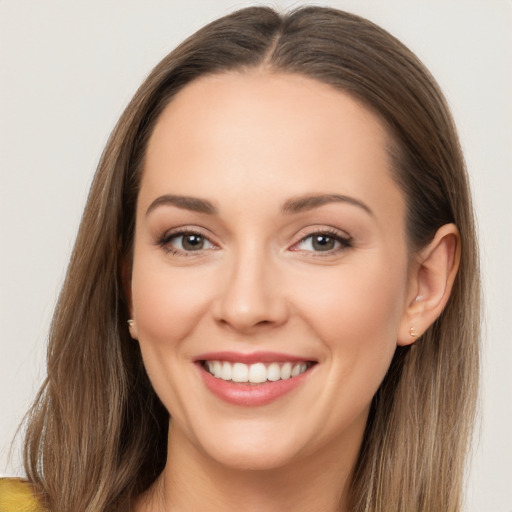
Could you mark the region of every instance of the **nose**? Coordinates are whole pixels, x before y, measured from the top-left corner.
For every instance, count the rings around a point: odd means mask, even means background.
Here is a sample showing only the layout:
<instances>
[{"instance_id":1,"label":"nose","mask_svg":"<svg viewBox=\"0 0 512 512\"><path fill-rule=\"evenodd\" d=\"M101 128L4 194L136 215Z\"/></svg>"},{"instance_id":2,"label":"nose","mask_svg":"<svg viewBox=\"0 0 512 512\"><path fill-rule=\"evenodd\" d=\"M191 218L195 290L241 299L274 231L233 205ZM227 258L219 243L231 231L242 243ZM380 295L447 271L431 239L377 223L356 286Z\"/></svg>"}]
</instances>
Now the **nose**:
<instances>
[{"instance_id":1,"label":"nose","mask_svg":"<svg viewBox=\"0 0 512 512\"><path fill-rule=\"evenodd\" d=\"M244 334L254 333L284 324L287 320L289 313L288 303L278 275L278 270L269 258L261 253L250 253L233 257L225 273L218 297L214 306L214 314L216 322Z\"/></svg>"}]
</instances>

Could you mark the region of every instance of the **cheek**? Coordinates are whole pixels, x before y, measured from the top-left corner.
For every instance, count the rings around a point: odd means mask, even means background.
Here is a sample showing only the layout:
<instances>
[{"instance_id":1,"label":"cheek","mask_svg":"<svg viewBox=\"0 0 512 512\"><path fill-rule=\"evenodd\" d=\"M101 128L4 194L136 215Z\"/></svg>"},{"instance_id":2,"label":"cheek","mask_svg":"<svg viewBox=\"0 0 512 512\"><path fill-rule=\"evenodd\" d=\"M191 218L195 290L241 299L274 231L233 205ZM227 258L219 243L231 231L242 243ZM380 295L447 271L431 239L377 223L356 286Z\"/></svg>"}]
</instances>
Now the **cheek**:
<instances>
[{"instance_id":1,"label":"cheek","mask_svg":"<svg viewBox=\"0 0 512 512\"><path fill-rule=\"evenodd\" d=\"M173 417L183 422L187 411L187 394L183 395L180 390L194 384L187 381L192 376L183 370L189 366L190 362L187 358L187 339L195 328L207 309L207 294L205 288L205 281L186 268L172 269L159 258L147 254L135 255L132 276L132 305L137 327L137 335L145 367L154 389L168 410L172 412Z\"/></svg>"},{"instance_id":2,"label":"cheek","mask_svg":"<svg viewBox=\"0 0 512 512\"><path fill-rule=\"evenodd\" d=\"M301 289L296 289L297 304L303 317L319 339L321 339L332 363L335 376L354 379L354 384L368 389L368 394L373 395L386 372L396 347L397 335L403 312L407 279L405 269L407 263L391 265L379 261L359 266L349 266L311 275L302 281Z\"/></svg>"},{"instance_id":3,"label":"cheek","mask_svg":"<svg viewBox=\"0 0 512 512\"><path fill-rule=\"evenodd\" d=\"M406 279L402 272L384 266L377 268L367 267L359 273L356 269L339 270L331 275L303 280L304 287L296 303L311 332L323 343L327 371L322 394L315 398L326 412L324 435L328 437L347 428L355 418L366 418L370 404L388 369L395 351L398 328L402 314Z\"/></svg>"},{"instance_id":4,"label":"cheek","mask_svg":"<svg viewBox=\"0 0 512 512\"><path fill-rule=\"evenodd\" d=\"M321 329L325 329L332 334L337 332L341 335L363 335L367 333L381 334L384 338L396 334L399 321L403 310L406 286L406 277L404 271L397 271L385 265L364 266L360 268L348 267L321 273L310 274L302 277L300 289L296 289L295 296L301 298L301 310Z\"/></svg>"},{"instance_id":5,"label":"cheek","mask_svg":"<svg viewBox=\"0 0 512 512\"><path fill-rule=\"evenodd\" d=\"M141 259L140 264L135 260L132 278L132 300L134 315L137 322L139 338L157 343L178 342L186 337L195 326L207 307L207 301L210 294L208 290L208 280L190 269L184 268L176 270L156 262L143 263Z\"/></svg>"}]
</instances>

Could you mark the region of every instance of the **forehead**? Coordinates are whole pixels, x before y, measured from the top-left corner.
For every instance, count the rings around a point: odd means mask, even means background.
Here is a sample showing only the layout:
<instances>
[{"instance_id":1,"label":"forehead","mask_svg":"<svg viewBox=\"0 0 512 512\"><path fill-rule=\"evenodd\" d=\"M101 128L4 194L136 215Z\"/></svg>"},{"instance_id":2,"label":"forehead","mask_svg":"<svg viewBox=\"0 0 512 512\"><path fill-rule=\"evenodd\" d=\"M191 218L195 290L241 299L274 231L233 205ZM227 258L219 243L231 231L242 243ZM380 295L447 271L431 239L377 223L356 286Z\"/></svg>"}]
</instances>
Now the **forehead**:
<instances>
[{"instance_id":1,"label":"forehead","mask_svg":"<svg viewBox=\"0 0 512 512\"><path fill-rule=\"evenodd\" d=\"M391 141L384 124L378 117L351 96L328 85L306 77L255 70L247 73L232 73L203 77L191 83L178 93L164 110L155 126L147 148L141 191L141 200L151 200L149 196L165 192L210 197L218 192L227 199L235 195L258 193L268 198L298 195L308 192L334 192L362 198L373 203L394 204L394 208L401 209L402 195L392 178L388 150Z\"/></svg>"}]
</instances>

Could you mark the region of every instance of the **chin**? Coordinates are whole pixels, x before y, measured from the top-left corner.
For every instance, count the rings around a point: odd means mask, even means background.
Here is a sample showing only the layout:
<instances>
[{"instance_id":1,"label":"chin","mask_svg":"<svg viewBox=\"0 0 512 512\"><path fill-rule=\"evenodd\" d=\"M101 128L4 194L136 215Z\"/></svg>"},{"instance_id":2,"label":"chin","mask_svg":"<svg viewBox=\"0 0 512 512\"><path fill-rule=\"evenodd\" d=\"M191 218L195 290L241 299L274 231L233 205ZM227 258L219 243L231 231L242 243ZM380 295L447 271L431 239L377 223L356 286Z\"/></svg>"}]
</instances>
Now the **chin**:
<instances>
[{"instance_id":1,"label":"chin","mask_svg":"<svg viewBox=\"0 0 512 512\"><path fill-rule=\"evenodd\" d=\"M295 459L295 453L283 452L276 452L275 450L263 449L259 446L252 446L248 443L244 446L237 446L231 445L227 450L217 450L213 453L209 453L210 457L219 464L229 469L252 471L269 471L281 468L287 465Z\"/></svg>"},{"instance_id":2,"label":"chin","mask_svg":"<svg viewBox=\"0 0 512 512\"><path fill-rule=\"evenodd\" d=\"M198 450L210 459L227 468L258 471L271 470L283 467L300 457L300 447L304 445L304 440L289 435L285 428L273 428L269 425L250 425L242 421L236 421L234 427L225 429L220 428L214 429L215 436L211 436L211 432L197 432L193 442Z\"/></svg>"}]
</instances>

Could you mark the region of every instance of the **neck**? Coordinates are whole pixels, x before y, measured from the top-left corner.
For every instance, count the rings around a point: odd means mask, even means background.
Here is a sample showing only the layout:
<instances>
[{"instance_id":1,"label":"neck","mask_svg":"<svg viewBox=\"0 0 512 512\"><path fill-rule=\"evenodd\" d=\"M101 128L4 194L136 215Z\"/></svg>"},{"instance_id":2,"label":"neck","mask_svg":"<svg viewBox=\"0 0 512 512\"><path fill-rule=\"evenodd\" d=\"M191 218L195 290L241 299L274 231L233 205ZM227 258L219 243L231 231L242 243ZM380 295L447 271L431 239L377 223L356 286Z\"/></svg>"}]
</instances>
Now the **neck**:
<instances>
[{"instance_id":1,"label":"neck","mask_svg":"<svg viewBox=\"0 0 512 512\"><path fill-rule=\"evenodd\" d=\"M281 512L288 509L297 512L308 512L320 510L324 512L347 512L347 495L361 440L360 434L356 443L353 438L347 447L346 441L333 448L333 444L328 444L324 450L297 460L285 466L264 470L255 470L226 467L199 450L171 423L167 463L163 472L155 483L139 500L135 508L136 512L178 512L194 510L222 510L226 512L238 512L242 509L246 512Z\"/></svg>"}]
</instances>

